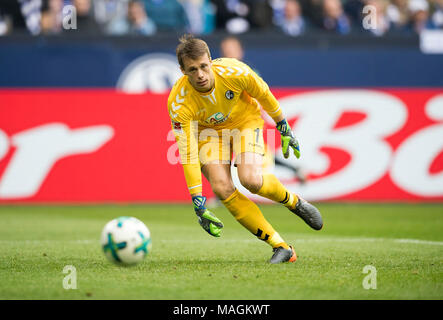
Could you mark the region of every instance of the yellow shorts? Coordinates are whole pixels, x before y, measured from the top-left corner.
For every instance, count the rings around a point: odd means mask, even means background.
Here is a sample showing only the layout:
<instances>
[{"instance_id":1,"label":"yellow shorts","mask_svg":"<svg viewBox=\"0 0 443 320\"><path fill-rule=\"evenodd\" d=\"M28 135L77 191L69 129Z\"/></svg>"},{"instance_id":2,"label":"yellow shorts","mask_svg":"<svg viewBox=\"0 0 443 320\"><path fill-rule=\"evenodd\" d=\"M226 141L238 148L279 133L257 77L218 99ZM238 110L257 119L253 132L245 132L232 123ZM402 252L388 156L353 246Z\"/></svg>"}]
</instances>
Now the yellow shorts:
<instances>
[{"instance_id":1,"label":"yellow shorts","mask_svg":"<svg viewBox=\"0 0 443 320\"><path fill-rule=\"evenodd\" d=\"M263 155L265 152L263 134L263 129L264 121L261 117L253 116L254 117L249 117L239 125L235 127L216 130L212 128L199 130L199 141L198 145L200 162L201 166L208 163L221 163L230 164L233 154L238 155L245 152L257 153Z\"/></svg>"}]
</instances>

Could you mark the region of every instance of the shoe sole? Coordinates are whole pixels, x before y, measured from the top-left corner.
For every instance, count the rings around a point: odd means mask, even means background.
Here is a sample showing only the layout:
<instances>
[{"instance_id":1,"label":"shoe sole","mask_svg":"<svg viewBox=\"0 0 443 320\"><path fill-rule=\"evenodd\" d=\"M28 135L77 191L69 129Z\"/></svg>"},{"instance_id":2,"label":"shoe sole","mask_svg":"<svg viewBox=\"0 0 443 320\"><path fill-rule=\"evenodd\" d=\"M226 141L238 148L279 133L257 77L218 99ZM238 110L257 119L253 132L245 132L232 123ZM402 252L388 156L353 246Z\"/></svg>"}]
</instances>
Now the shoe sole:
<instances>
[{"instance_id":1,"label":"shoe sole","mask_svg":"<svg viewBox=\"0 0 443 320\"><path fill-rule=\"evenodd\" d=\"M292 246L290 247L292 251L292 255L288 261L288 262L292 262L291 263L296 261L297 260L297 256L293 247Z\"/></svg>"}]
</instances>

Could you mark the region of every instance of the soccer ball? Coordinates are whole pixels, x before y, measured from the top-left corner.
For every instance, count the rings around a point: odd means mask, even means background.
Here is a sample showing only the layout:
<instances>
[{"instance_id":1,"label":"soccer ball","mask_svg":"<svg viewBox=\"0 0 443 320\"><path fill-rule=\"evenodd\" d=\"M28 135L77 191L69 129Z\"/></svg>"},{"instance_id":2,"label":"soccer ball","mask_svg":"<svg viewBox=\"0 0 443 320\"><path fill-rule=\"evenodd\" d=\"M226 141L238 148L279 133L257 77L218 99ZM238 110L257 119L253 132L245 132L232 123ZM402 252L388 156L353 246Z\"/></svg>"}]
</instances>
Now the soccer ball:
<instances>
[{"instance_id":1,"label":"soccer ball","mask_svg":"<svg viewBox=\"0 0 443 320\"><path fill-rule=\"evenodd\" d=\"M107 223L103 229L101 236L101 244L106 257L112 262L121 265L134 265L141 262L150 251L152 246L150 232L144 223L136 218L132 217L119 217Z\"/></svg>"}]
</instances>

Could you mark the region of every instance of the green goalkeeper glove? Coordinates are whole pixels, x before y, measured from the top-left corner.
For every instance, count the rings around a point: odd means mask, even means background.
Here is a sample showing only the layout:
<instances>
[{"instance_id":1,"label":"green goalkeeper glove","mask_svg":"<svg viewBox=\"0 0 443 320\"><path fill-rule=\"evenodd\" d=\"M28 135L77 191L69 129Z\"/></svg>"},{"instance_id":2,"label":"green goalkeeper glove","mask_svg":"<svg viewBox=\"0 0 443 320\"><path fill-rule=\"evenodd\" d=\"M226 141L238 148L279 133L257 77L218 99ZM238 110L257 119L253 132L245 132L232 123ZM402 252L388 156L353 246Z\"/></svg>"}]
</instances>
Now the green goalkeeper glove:
<instances>
[{"instance_id":1,"label":"green goalkeeper glove","mask_svg":"<svg viewBox=\"0 0 443 320\"><path fill-rule=\"evenodd\" d=\"M194 209L197 215L199 224L201 225L203 229L211 235L215 237L220 237L221 230L223 226L222 222L213 214L205 207L206 197L202 196L193 196L192 199L194 205Z\"/></svg>"},{"instance_id":2,"label":"green goalkeeper glove","mask_svg":"<svg viewBox=\"0 0 443 320\"><path fill-rule=\"evenodd\" d=\"M285 158L289 158L290 148L292 148L294 153L297 159L300 158L300 150L299 143L297 139L294 135L286 119L283 120L279 122L278 122L276 127L278 131L279 131L281 135L281 139L282 151Z\"/></svg>"}]
</instances>

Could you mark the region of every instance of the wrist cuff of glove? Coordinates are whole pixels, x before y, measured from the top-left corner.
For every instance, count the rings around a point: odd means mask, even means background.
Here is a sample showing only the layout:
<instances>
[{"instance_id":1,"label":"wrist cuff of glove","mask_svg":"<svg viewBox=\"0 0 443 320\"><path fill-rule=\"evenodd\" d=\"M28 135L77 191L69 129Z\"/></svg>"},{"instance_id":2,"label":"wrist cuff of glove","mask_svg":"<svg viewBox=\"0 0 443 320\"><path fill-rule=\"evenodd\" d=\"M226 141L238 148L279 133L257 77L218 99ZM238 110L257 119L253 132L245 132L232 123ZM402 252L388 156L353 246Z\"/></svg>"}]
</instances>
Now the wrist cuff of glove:
<instances>
[{"instance_id":1,"label":"wrist cuff of glove","mask_svg":"<svg viewBox=\"0 0 443 320\"><path fill-rule=\"evenodd\" d=\"M277 131L278 130L279 130L281 134L284 134L291 130L290 129L289 125L286 119L284 119L282 120L276 124Z\"/></svg>"},{"instance_id":2,"label":"wrist cuff of glove","mask_svg":"<svg viewBox=\"0 0 443 320\"><path fill-rule=\"evenodd\" d=\"M191 198L194 206L194 210L199 212L207 210L206 209L205 205L206 201L206 197L202 196L195 196Z\"/></svg>"}]
</instances>

